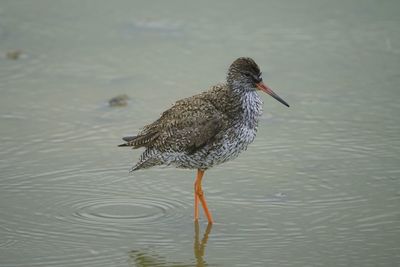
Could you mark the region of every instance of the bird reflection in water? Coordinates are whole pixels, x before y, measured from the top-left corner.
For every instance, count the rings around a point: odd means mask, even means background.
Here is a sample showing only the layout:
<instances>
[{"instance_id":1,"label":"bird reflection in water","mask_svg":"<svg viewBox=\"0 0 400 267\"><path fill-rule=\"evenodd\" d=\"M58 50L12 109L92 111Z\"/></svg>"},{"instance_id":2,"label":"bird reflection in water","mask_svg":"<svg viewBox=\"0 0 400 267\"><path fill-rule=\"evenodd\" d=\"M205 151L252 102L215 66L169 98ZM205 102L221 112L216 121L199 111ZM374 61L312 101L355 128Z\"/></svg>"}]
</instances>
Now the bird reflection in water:
<instances>
[{"instance_id":1,"label":"bird reflection in water","mask_svg":"<svg viewBox=\"0 0 400 267\"><path fill-rule=\"evenodd\" d=\"M194 243L193 247L195 260L195 263L189 263L169 262L154 253L138 251L134 250L129 253L130 261L129 261L131 266L140 267L188 267L204 267L209 266L203 258L205 253L205 248L213 225L209 223L206 228L203 236L201 240L199 235L200 227L198 221L194 221Z\"/></svg>"},{"instance_id":2,"label":"bird reflection in water","mask_svg":"<svg viewBox=\"0 0 400 267\"><path fill-rule=\"evenodd\" d=\"M199 224L197 220L194 223L195 236L194 237L194 255L196 259L196 267L208 266L207 265L203 258L205 252L205 248L208 240L208 238L212 228L212 224L208 223L207 227L204 233L203 237L201 241L199 239Z\"/></svg>"}]
</instances>

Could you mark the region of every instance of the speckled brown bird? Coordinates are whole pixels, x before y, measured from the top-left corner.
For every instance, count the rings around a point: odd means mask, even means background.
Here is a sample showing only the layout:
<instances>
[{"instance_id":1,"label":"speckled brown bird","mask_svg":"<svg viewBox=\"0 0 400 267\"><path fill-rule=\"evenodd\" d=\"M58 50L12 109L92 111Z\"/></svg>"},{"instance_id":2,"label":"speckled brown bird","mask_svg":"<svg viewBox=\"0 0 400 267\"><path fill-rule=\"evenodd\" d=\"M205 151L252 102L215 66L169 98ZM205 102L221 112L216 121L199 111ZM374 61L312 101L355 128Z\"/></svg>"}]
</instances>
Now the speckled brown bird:
<instances>
[{"instance_id":1,"label":"speckled brown bird","mask_svg":"<svg viewBox=\"0 0 400 267\"><path fill-rule=\"evenodd\" d=\"M199 215L198 207L200 202L210 224L213 220L207 205L201 183L205 170L234 158L250 144L256 136L258 121L262 113L262 101L256 91L262 90L289 108L289 105L268 87L263 82L259 66L250 58L242 57L235 60L229 68L226 81L227 82L213 86L207 91L178 101L169 109L162 113L161 117L154 122L146 126L136 135L122 138L126 143L119 145L135 148L145 147L145 151L131 171L148 168L158 165L172 165L179 168L197 169L197 174L194 186L194 219L198 221Z\"/></svg>"}]
</instances>

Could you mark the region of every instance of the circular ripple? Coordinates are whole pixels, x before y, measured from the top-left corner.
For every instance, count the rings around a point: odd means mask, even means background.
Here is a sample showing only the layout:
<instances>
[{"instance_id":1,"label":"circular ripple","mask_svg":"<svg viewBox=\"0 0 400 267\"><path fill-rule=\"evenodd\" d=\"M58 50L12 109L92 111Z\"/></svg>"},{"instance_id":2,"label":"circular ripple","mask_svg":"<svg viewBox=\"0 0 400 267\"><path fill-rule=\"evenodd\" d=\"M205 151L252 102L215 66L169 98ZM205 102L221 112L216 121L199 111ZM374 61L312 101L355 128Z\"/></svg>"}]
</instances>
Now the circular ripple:
<instances>
[{"instance_id":1,"label":"circular ripple","mask_svg":"<svg viewBox=\"0 0 400 267\"><path fill-rule=\"evenodd\" d=\"M184 204L175 200L148 198L92 198L94 199L81 200L81 202L73 204L74 212L71 217L82 223L97 224L126 224L130 225L137 224L149 224L159 222L166 219L171 219L175 220L183 215L180 211L181 211Z\"/></svg>"},{"instance_id":2,"label":"circular ripple","mask_svg":"<svg viewBox=\"0 0 400 267\"><path fill-rule=\"evenodd\" d=\"M81 203L77 208L76 212L73 215L77 218L90 221L110 223L119 222L128 222L132 223L156 221L165 216L170 205L149 199L94 199L89 201Z\"/></svg>"}]
</instances>

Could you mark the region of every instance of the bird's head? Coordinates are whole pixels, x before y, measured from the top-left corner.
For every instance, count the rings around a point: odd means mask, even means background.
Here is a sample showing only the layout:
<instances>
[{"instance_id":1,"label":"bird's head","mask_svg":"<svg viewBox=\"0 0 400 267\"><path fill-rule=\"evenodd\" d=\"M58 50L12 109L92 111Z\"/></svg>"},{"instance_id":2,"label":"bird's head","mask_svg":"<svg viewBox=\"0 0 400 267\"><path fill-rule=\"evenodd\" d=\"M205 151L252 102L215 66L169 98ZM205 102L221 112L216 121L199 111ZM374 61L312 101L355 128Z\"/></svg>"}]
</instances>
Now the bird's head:
<instances>
[{"instance_id":1,"label":"bird's head","mask_svg":"<svg viewBox=\"0 0 400 267\"><path fill-rule=\"evenodd\" d=\"M242 57L237 59L233 62L229 68L227 78L227 82L230 87L231 88L236 91L242 92L260 90L265 92L283 104L289 107L289 105L275 93L267 86L263 83L262 74L258 66L252 58Z\"/></svg>"}]
</instances>

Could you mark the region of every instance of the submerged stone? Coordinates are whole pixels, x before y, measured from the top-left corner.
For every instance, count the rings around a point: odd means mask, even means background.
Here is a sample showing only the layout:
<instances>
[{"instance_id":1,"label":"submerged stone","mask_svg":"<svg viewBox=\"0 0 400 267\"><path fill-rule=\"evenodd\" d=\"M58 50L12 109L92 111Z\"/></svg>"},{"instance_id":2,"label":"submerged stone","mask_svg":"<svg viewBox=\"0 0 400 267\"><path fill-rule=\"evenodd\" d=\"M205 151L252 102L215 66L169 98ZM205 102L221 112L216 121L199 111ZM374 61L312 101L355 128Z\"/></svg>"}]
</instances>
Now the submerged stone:
<instances>
[{"instance_id":1,"label":"submerged stone","mask_svg":"<svg viewBox=\"0 0 400 267\"><path fill-rule=\"evenodd\" d=\"M128 95L124 94L123 94L116 96L110 99L109 102L109 106L112 107L119 107L126 106L128 103L129 98Z\"/></svg>"},{"instance_id":2,"label":"submerged stone","mask_svg":"<svg viewBox=\"0 0 400 267\"><path fill-rule=\"evenodd\" d=\"M22 51L23 50L17 49L16 50L12 50L7 52L6 54L6 58L8 59L15 60L19 59L20 55L21 57Z\"/></svg>"}]
</instances>

